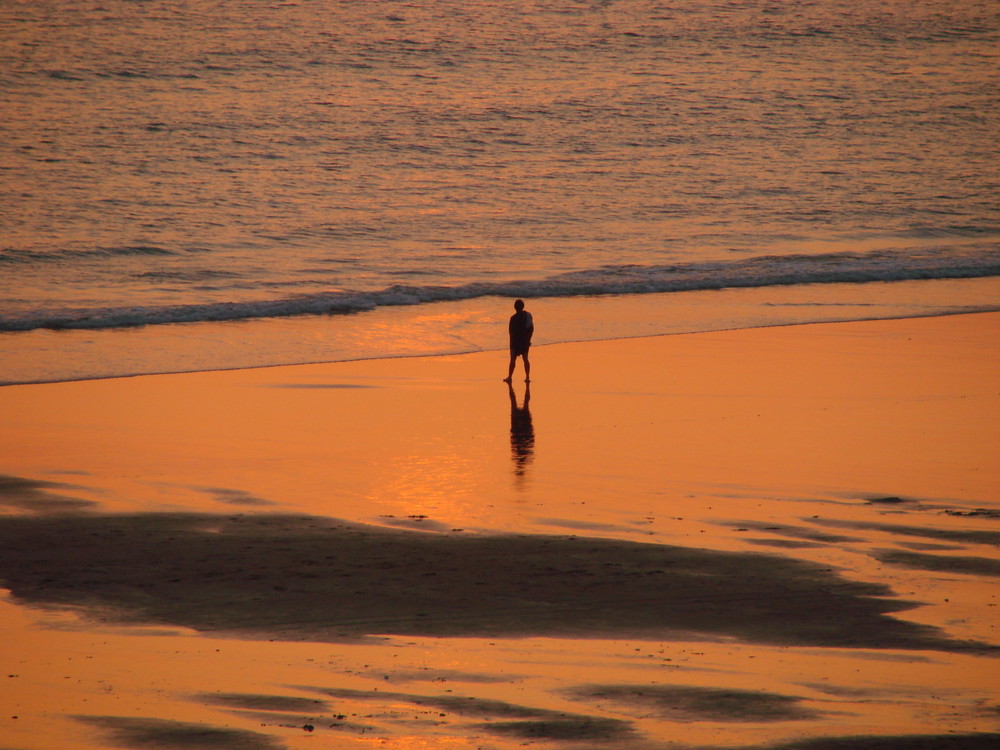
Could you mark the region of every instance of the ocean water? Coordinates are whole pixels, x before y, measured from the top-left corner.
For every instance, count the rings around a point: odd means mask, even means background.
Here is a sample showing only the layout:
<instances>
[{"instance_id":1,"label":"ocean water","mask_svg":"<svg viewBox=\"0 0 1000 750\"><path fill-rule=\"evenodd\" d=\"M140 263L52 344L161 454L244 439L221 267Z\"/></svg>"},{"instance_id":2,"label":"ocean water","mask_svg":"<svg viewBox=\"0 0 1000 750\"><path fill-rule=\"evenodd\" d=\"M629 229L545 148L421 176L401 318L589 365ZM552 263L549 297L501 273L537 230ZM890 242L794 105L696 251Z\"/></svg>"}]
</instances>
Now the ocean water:
<instances>
[{"instance_id":1,"label":"ocean water","mask_svg":"<svg viewBox=\"0 0 1000 750\"><path fill-rule=\"evenodd\" d=\"M0 384L502 348L511 297L530 297L541 343L758 325L1000 309L1000 204L998 64L1000 5L984 1L788 0L784 2L501 0L251 2L247 0L6 0L0 14Z\"/></svg>"}]
</instances>

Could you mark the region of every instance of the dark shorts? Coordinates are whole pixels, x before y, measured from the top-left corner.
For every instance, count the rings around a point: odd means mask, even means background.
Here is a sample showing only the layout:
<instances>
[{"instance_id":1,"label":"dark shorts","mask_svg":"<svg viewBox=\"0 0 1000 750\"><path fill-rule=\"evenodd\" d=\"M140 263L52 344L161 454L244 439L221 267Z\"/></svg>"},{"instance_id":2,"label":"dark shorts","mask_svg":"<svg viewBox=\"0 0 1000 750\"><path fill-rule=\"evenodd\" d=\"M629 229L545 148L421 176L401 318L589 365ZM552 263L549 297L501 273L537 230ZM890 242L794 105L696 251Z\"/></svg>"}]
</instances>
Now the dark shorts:
<instances>
[{"instance_id":1,"label":"dark shorts","mask_svg":"<svg viewBox=\"0 0 1000 750\"><path fill-rule=\"evenodd\" d=\"M512 357L527 355L530 347L530 342L525 343L519 342L512 342L510 345L510 352Z\"/></svg>"}]
</instances>

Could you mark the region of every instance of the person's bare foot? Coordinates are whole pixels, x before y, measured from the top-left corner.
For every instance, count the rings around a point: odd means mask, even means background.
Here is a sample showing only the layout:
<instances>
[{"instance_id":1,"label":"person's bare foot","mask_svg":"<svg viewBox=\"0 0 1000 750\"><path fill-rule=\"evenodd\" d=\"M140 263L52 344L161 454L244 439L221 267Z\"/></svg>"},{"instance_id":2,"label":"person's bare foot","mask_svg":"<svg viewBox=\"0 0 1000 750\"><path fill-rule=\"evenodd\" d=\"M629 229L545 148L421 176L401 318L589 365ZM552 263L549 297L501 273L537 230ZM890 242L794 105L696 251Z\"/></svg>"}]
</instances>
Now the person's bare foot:
<instances>
[{"instance_id":1,"label":"person's bare foot","mask_svg":"<svg viewBox=\"0 0 1000 750\"><path fill-rule=\"evenodd\" d=\"M511 377L508 377L503 379L503 382L510 384L512 381Z\"/></svg>"}]
</instances>

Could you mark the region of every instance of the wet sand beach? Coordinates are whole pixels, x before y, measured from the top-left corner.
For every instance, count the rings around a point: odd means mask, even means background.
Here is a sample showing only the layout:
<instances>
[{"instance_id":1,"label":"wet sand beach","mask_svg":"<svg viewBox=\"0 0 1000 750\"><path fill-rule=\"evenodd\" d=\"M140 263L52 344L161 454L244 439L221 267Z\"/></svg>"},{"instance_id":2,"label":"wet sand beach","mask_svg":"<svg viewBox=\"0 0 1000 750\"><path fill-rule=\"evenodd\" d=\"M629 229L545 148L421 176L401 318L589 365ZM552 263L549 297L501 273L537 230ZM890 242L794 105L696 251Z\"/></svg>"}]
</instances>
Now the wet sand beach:
<instances>
[{"instance_id":1,"label":"wet sand beach","mask_svg":"<svg viewBox=\"0 0 1000 750\"><path fill-rule=\"evenodd\" d=\"M797 326L535 347L531 384L505 385L505 352L0 387L0 563L2 650L0 748L200 748L664 748L988 748L1000 743L999 526L1000 313L932 318Z\"/></svg>"}]
</instances>

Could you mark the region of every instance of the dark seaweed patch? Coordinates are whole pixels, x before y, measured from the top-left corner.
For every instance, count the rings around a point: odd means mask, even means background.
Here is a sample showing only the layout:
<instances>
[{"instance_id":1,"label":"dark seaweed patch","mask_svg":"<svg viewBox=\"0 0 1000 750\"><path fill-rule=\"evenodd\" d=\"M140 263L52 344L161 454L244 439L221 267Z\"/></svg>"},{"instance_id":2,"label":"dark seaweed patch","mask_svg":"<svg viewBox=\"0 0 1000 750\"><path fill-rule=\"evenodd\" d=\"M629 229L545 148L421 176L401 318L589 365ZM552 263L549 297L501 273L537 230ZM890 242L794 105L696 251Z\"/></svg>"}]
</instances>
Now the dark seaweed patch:
<instances>
[{"instance_id":1,"label":"dark seaweed patch","mask_svg":"<svg viewBox=\"0 0 1000 750\"><path fill-rule=\"evenodd\" d=\"M574 637L617 636L660 640L683 635L729 636L762 643L870 648L966 650L983 646L949 640L935 628L892 618L888 614L914 606L896 599L885 585L846 580L821 565L766 554L725 552L617 540L559 536L432 534L347 523L309 516L176 514L86 515L0 517L0 577L15 596L30 603L87 606L115 613L119 620L296 640L347 641L383 634L454 637Z\"/></svg>"},{"instance_id":2,"label":"dark seaweed patch","mask_svg":"<svg viewBox=\"0 0 1000 750\"><path fill-rule=\"evenodd\" d=\"M569 697L578 700L609 702L676 721L773 722L816 718L817 713L800 705L801 698L758 691L684 686L656 685L590 685L565 691Z\"/></svg>"},{"instance_id":3,"label":"dark seaweed patch","mask_svg":"<svg viewBox=\"0 0 1000 750\"><path fill-rule=\"evenodd\" d=\"M477 724L477 728L490 733L532 739L565 740L602 740L619 739L632 733L629 723L614 719L585 717L535 721L497 722Z\"/></svg>"},{"instance_id":4,"label":"dark seaweed patch","mask_svg":"<svg viewBox=\"0 0 1000 750\"><path fill-rule=\"evenodd\" d=\"M460 716L487 719L492 721L476 724L476 728L490 733L527 738L572 740L611 739L624 737L632 734L632 726L628 721L561 712L472 697L445 695L428 696L380 691L364 691L330 688L310 688L333 698L398 702L431 708Z\"/></svg>"},{"instance_id":5,"label":"dark seaweed patch","mask_svg":"<svg viewBox=\"0 0 1000 750\"><path fill-rule=\"evenodd\" d=\"M314 699L292 696L268 695L236 693L207 693L194 696L200 701L209 704L232 708L261 711L284 712L313 712L326 710L328 706L326 702Z\"/></svg>"},{"instance_id":6,"label":"dark seaweed patch","mask_svg":"<svg viewBox=\"0 0 1000 750\"><path fill-rule=\"evenodd\" d=\"M55 482L29 479L7 475L0 475L0 506L38 513L62 513L86 510L96 506L96 502L48 491L52 489L78 489L74 486Z\"/></svg>"},{"instance_id":7,"label":"dark seaweed patch","mask_svg":"<svg viewBox=\"0 0 1000 750\"><path fill-rule=\"evenodd\" d=\"M994 750L1000 746L1000 733L973 733L968 734L889 736L862 736L823 738L812 739L777 745L768 746L767 750Z\"/></svg>"},{"instance_id":8,"label":"dark seaweed patch","mask_svg":"<svg viewBox=\"0 0 1000 750\"><path fill-rule=\"evenodd\" d=\"M148 718L133 718L102 716L79 716L78 720L96 727L104 732L109 742L122 747L138 750L277 750L283 746L264 734L242 730L223 729L207 725Z\"/></svg>"},{"instance_id":9,"label":"dark seaweed patch","mask_svg":"<svg viewBox=\"0 0 1000 750\"><path fill-rule=\"evenodd\" d=\"M948 529L921 527L854 521L827 519L817 519L812 523L842 528L852 528L862 530L880 531L905 536L911 536L962 542L989 544L1000 544L1000 531Z\"/></svg>"},{"instance_id":10,"label":"dark seaweed patch","mask_svg":"<svg viewBox=\"0 0 1000 750\"><path fill-rule=\"evenodd\" d=\"M958 573L987 576L1000 576L1000 560L973 556L951 556L926 554L896 550L883 550L873 554L877 559L885 563L916 569L938 572Z\"/></svg>"}]
</instances>

